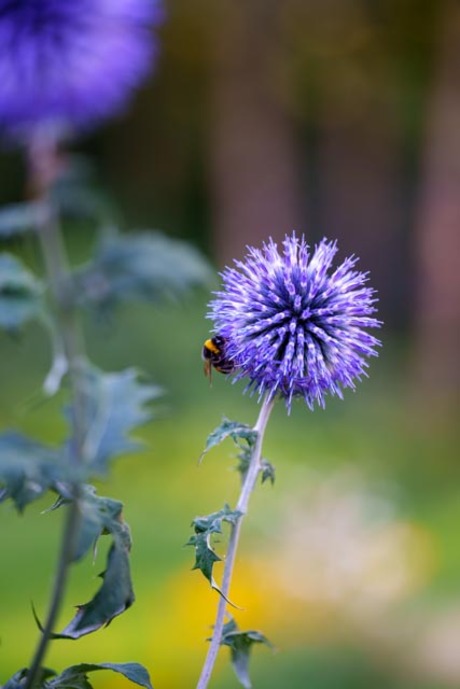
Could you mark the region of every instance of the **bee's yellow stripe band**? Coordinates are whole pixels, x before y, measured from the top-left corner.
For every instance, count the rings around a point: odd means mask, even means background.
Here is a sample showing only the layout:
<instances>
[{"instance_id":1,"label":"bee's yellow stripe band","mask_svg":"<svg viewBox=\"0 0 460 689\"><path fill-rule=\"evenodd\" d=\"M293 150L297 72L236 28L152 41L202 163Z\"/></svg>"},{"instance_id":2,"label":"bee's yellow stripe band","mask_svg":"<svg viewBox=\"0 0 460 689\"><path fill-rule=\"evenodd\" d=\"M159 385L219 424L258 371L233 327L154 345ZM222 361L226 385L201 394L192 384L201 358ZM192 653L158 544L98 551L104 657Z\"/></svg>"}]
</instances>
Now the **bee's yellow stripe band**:
<instances>
[{"instance_id":1,"label":"bee's yellow stripe band","mask_svg":"<svg viewBox=\"0 0 460 689\"><path fill-rule=\"evenodd\" d=\"M204 347L210 351L215 354L219 354L220 353L220 349L216 346L212 340L213 339L207 339L204 344Z\"/></svg>"}]
</instances>

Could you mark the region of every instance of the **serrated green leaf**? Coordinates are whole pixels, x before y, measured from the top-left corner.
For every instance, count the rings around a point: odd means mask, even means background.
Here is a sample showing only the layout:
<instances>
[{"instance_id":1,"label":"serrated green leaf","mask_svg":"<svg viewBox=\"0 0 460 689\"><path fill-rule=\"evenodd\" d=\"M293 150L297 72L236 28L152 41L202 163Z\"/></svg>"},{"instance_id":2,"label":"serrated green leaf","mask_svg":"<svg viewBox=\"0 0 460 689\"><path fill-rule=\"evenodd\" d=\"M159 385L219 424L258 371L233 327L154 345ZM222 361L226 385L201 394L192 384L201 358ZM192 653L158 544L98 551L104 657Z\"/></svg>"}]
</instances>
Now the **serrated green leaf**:
<instances>
[{"instance_id":1,"label":"serrated green leaf","mask_svg":"<svg viewBox=\"0 0 460 689\"><path fill-rule=\"evenodd\" d=\"M72 562L79 561L90 548L95 548L97 541L101 535L110 534L112 538L112 544L108 552L106 569L100 576L103 581L93 599L87 603L78 606L76 615L61 633L54 634L52 638L78 638L109 624L114 617L120 614L134 602L134 593L132 587L129 563L129 555L132 543L130 530L122 515L122 502L105 497L97 496L93 485L84 485L78 503L81 519ZM63 506L67 507L71 500L69 496L64 497L60 496L51 509L57 509ZM37 623L41 630L41 625L36 615Z\"/></svg>"},{"instance_id":2,"label":"serrated green leaf","mask_svg":"<svg viewBox=\"0 0 460 689\"><path fill-rule=\"evenodd\" d=\"M42 295L43 291L43 285L15 256L3 252L0 256L0 327L13 332L18 329L29 320L41 316L43 309Z\"/></svg>"},{"instance_id":3,"label":"serrated green leaf","mask_svg":"<svg viewBox=\"0 0 460 689\"><path fill-rule=\"evenodd\" d=\"M230 621L224 625L221 641L221 645L225 645L230 648L232 665L239 681L245 689L251 689L252 685L249 676L249 666L250 654L254 643L261 643L271 648L274 648L267 638L260 632L255 630L245 631L240 631L235 621L231 618Z\"/></svg>"},{"instance_id":4,"label":"serrated green leaf","mask_svg":"<svg viewBox=\"0 0 460 689\"><path fill-rule=\"evenodd\" d=\"M0 210L0 237L7 238L16 235L24 234L40 225L47 211L44 205L39 202L26 202L18 204L13 204L5 206Z\"/></svg>"},{"instance_id":5,"label":"serrated green leaf","mask_svg":"<svg viewBox=\"0 0 460 689\"><path fill-rule=\"evenodd\" d=\"M115 215L115 210L109 198L97 187L97 176L91 160L80 154L71 153L70 157L67 153L65 163L50 190L50 197L54 206L58 208L60 215L81 219L98 220L103 226L108 223L112 223Z\"/></svg>"},{"instance_id":6,"label":"serrated green leaf","mask_svg":"<svg viewBox=\"0 0 460 689\"><path fill-rule=\"evenodd\" d=\"M240 474L242 482L244 482L251 461L253 448L242 448L238 456L238 462L237 469ZM262 484L269 480L273 486L275 480L275 468L271 463L264 459L261 459L261 482Z\"/></svg>"},{"instance_id":7,"label":"serrated green leaf","mask_svg":"<svg viewBox=\"0 0 460 689\"><path fill-rule=\"evenodd\" d=\"M262 470L261 479L262 485L265 481L269 480L272 485L274 484L275 480L275 467L271 463L264 459L263 459L261 463Z\"/></svg>"},{"instance_id":8,"label":"serrated green leaf","mask_svg":"<svg viewBox=\"0 0 460 689\"><path fill-rule=\"evenodd\" d=\"M133 604L135 598L132 586L129 564L129 553L119 539L115 538L108 552L106 570L100 575L103 581L101 586L92 600L82 605L77 606L77 613L61 633L53 634L53 638L61 638L76 639L93 632L110 623L114 618L122 613Z\"/></svg>"},{"instance_id":9,"label":"serrated green leaf","mask_svg":"<svg viewBox=\"0 0 460 689\"><path fill-rule=\"evenodd\" d=\"M147 405L163 393L159 387L141 382L139 371L132 368L114 373L105 373L92 366L87 366L84 373L82 386L86 423L86 431L83 449L85 463L91 467L92 472L103 475L107 472L109 460L115 456L139 449L139 443L133 441L129 435L134 428L153 418L152 410Z\"/></svg>"},{"instance_id":10,"label":"serrated green leaf","mask_svg":"<svg viewBox=\"0 0 460 689\"><path fill-rule=\"evenodd\" d=\"M222 594L220 589L213 577L213 565L222 559L215 552L212 546L212 535L222 533L222 523L225 522L235 525L242 514L236 510L231 510L229 506L225 505L223 509L210 515L197 517L191 522L195 532L190 538L186 545L191 545L195 547L195 563L192 569L199 569L215 590Z\"/></svg>"},{"instance_id":11,"label":"serrated green leaf","mask_svg":"<svg viewBox=\"0 0 460 689\"><path fill-rule=\"evenodd\" d=\"M17 672L3 685L2 689L23 689L28 672L28 668L23 668ZM51 670L47 668L42 668L39 672L36 685L38 687L43 687L47 684L46 680L56 674L54 670Z\"/></svg>"},{"instance_id":12,"label":"serrated green leaf","mask_svg":"<svg viewBox=\"0 0 460 689\"><path fill-rule=\"evenodd\" d=\"M201 456L202 457L212 448L219 444L227 438L230 437L237 446L239 451L237 468L241 476L241 480L244 481L251 460L254 447L257 440L257 432L250 426L224 418L221 424L208 436L205 448ZM261 465L261 478L263 484L268 479L274 484L275 474L275 468L266 460L262 460ZM239 442L244 440L244 443Z\"/></svg>"},{"instance_id":13,"label":"serrated green leaf","mask_svg":"<svg viewBox=\"0 0 460 689\"><path fill-rule=\"evenodd\" d=\"M195 563L192 569L199 569L210 583L213 588L215 588L215 582L212 575L213 569L213 565L221 559L215 552L211 545L209 534L201 533L191 537L187 545L194 545L196 557Z\"/></svg>"},{"instance_id":14,"label":"serrated green leaf","mask_svg":"<svg viewBox=\"0 0 460 689\"><path fill-rule=\"evenodd\" d=\"M240 440L245 440L247 444L250 448L253 447L257 439L257 431L247 425L224 418L223 418L222 422L208 437L201 457L203 457L209 450L222 442L229 437L237 444L241 447L238 442Z\"/></svg>"},{"instance_id":15,"label":"serrated green leaf","mask_svg":"<svg viewBox=\"0 0 460 689\"><path fill-rule=\"evenodd\" d=\"M170 238L158 232L138 232L125 235L116 234L105 238L98 249L94 260L77 271L75 278L80 301L104 310L110 309L123 301L138 299L156 302L166 299L182 297L190 288L209 284L212 276L209 266L198 251L185 242Z\"/></svg>"},{"instance_id":16,"label":"serrated green leaf","mask_svg":"<svg viewBox=\"0 0 460 689\"><path fill-rule=\"evenodd\" d=\"M231 509L228 504L225 504L223 509L205 516L196 517L192 522L192 526L194 527L196 533L222 533L222 522L224 521L235 524L241 516L241 512Z\"/></svg>"},{"instance_id":17,"label":"serrated green leaf","mask_svg":"<svg viewBox=\"0 0 460 689\"><path fill-rule=\"evenodd\" d=\"M58 450L38 443L20 434L12 432L8 432L0 435L0 503L11 497L18 511L22 511L31 502L39 498L50 489L54 489L59 482L63 482L67 477L67 473L63 458Z\"/></svg>"},{"instance_id":18,"label":"serrated green leaf","mask_svg":"<svg viewBox=\"0 0 460 689\"><path fill-rule=\"evenodd\" d=\"M130 681L139 685L147 689L153 689L148 671L141 664L133 662L125 663L83 663L66 668L62 673L58 674L53 670L43 668L40 672L35 686L44 689L91 689L92 685L88 681L87 674L91 672L102 670L110 670L120 674ZM3 689L23 689L28 673L28 668L23 668L10 678L3 687Z\"/></svg>"},{"instance_id":19,"label":"serrated green leaf","mask_svg":"<svg viewBox=\"0 0 460 689\"><path fill-rule=\"evenodd\" d=\"M148 672L143 666L137 663L130 662L128 663L100 663L96 664L88 663L84 663L70 667L47 683L47 689L86 689L91 686L86 677L87 673L102 670L111 670L121 674L129 680L147 689L153 689Z\"/></svg>"},{"instance_id":20,"label":"serrated green leaf","mask_svg":"<svg viewBox=\"0 0 460 689\"><path fill-rule=\"evenodd\" d=\"M80 524L78 536L72 561L79 561L90 549L94 549L100 536L106 534L112 534L125 549L129 552L132 544L130 530L123 518L123 503L114 499L97 495L94 486L88 485L83 486L82 495L79 500ZM69 504L70 500L61 495L52 507L53 510Z\"/></svg>"},{"instance_id":21,"label":"serrated green leaf","mask_svg":"<svg viewBox=\"0 0 460 689\"><path fill-rule=\"evenodd\" d=\"M75 561L83 557L88 550L96 545L97 541L102 534L112 534L120 545L129 553L131 546L131 535L128 525L124 522L122 513L123 505L120 501L97 495L93 486L86 486L84 497L80 502L81 506L82 522L75 554Z\"/></svg>"},{"instance_id":22,"label":"serrated green leaf","mask_svg":"<svg viewBox=\"0 0 460 689\"><path fill-rule=\"evenodd\" d=\"M237 469L240 474L241 480L243 484L250 464L250 462L252 457L253 447L247 447L245 448L240 448L239 454L237 455L238 461Z\"/></svg>"},{"instance_id":23,"label":"serrated green leaf","mask_svg":"<svg viewBox=\"0 0 460 689\"><path fill-rule=\"evenodd\" d=\"M43 689L93 689L93 686L90 682L86 674L76 672L65 676L65 672L47 683Z\"/></svg>"}]
</instances>

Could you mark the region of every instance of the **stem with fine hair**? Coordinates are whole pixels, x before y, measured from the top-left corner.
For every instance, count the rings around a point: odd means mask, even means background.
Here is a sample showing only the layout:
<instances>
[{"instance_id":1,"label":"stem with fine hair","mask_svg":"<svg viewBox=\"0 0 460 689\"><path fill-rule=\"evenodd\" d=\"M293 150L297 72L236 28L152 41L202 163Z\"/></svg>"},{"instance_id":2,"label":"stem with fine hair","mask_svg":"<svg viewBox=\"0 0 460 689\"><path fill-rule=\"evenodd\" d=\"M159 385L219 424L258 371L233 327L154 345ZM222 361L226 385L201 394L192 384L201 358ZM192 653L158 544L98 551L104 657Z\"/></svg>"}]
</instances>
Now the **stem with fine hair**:
<instances>
[{"instance_id":1,"label":"stem with fine hair","mask_svg":"<svg viewBox=\"0 0 460 689\"><path fill-rule=\"evenodd\" d=\"M50 199L50 187L58 170L57 148L55 140L43 135L31 142L29 148L30 181L33 193L42 206L43 211L37 220L37 229L56 319L56 332L61 341L62 355L66 361L73 401L70 421L72 442L70 448L69 461L75 469L84 462L84 439L85 429L83 393L81 383L81 365L84 355L75 307L69 286L70 276L67 257L56 212ZM32 689L39 680L44 658L51 638L65 590L70 565L72 561L80 520L80 507L81 485L76 478L69 486L72 497L67 509L47 615L41 631L41 635L30 664L24 689Z\"/></svg>"},{"instance_id":2,"label":"stem with fine hair","mask_svg":"<svg viewBox=\"0 0 460 689\"><path fill-rule=\"evenodd\" d=\"M274 398L268 395L264 398L254 430L258 434L235 510L241 514L236 523L232 524L226 556L221 587L221 595L219 599L215 624L210 645L196 689L204 689L208 686L218 653L221 642L227 604L236 556L243 517L247 513L249 501L256 484L261 467L261 458L263 439L266 426L274 404Z\"/></svg>"}]
</instances>

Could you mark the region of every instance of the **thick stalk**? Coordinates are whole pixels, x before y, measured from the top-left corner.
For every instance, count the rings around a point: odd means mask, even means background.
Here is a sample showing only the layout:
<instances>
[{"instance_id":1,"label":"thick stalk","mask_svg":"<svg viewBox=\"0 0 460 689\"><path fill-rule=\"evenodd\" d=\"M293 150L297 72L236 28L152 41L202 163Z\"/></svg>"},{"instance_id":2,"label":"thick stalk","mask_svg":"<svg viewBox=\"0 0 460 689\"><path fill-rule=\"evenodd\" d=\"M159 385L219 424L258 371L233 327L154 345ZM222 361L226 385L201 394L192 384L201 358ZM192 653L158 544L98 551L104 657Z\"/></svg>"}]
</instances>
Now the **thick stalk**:
<instances>
[{"instance_id":1,"label":"thick stalk","mask_svg":"<svg viewBox=\"0 0 460 689\"><path fill-rule=\"evenodd\" d=\"M62 352L68 367L72 398L71 432L72 440L69 455L69 461L75 469L84 462L84 403L81 384L81 364L84 354L81 341L76 313L69 287L69 273L67 257L57 216L49 197L49 190L55 176L58 172L58 160L55 142L52 138L43 137L32 142L29 149L30 181L34 195L44 206L38 224L38 233L56 319L56 331L61 340ZM79 501L82 487L76 479L70 487L73 499L68 505L64 525L48 610L39 641L30 664L24 689L33 689L39 680L44 659L57 618L64 594L80 521L80 510Z\"/></svg>"},{"instance_id":2,"label":"thick stalk","mask_svg":"<svg viewBox=\"0 0 460 689\"><path fill-rule=\"evenodd\" d=\"M267 395L264 400L254 429L258 434L247 472L244 480L236 508L241 514L236 524L231 526L231 529L225 562L221 588L222 594L219 598L216 619L208 653L196 689L204 689L208 686L220 646L225 618L226 608L234 567L243 517L247 513L249 501L255 486L261 467L261 457L264 432L275 400Z\"/></svg>"}]
</instances>

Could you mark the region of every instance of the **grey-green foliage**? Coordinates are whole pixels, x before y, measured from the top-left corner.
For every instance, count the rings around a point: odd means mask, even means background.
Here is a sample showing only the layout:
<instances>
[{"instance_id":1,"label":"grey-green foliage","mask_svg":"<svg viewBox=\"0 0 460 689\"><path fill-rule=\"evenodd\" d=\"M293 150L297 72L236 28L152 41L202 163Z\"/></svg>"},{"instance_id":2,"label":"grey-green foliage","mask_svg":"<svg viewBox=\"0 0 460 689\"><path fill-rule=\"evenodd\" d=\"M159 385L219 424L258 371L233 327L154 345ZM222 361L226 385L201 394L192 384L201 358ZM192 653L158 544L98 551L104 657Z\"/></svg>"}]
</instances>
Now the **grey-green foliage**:
<instances>
[{"instance_id":1,"label":"grey-green foliage","mask_svg":"<svg viewBox=\"0 0 460 689\"><path fill-rule=\"evenodd\" d=\"M249 448L253 447L257 438L257 432L249 426L238 422L232 421L224 417L220 425L210 433L206 441L205 447L201 456L202 457L211 449L219 444L229 437L239 446L241 445L240 441L245 440Z\"/></svg>"},{"instance_id":2,"label":"grey-green foliage","mask_svg":"<svg viewBox=\"0 0 460 689\"><path fill-rule=\"evenodd\" d=\"M193 569L199 569L214 589L222 593L213 576L213 565L221 559L214 550L213 543L216 534L222 534L222 524L226 522L235 526L242 514L237 510L233 510L226 504L223 509L205 516L196 517L192 523L194 534L190 538L186 545L191 545L195 547L195 563ZM228 438L232 439L238 450L238 463L237 468L244 480L249 462L257 440L258 435L256 430L247 425L224 418L221 423L208 437L201 458L211 449ZM261 475L263 482L267 480L274 481L274 467L268 462L263 459Z\"/></svg>"},{"instance_id":3,"label":"grey-green foliage","mask_svg":"<svg viewBox=\"0 0 460 689\"><path fill-rule=\"evenodd\" d=\"M212 274L207 263L198 251L185 242L170 238L157 231L132 232L125 235L114 232L104 236L97 248L93 259L75 273L76 292L81 302L104 311L113 307L122 301L137 299L147 300L151 303L157 303L165 299L177 299L184 296L190 288L201 286L210 283Z\"/></svg>"},{"instance_id":4,"label":"grey-green foliage","mask_svg":"<svg viewBox=\"0 0 460 689\"><path fill-rule=\"evenodd\" d=\"M22 235L30 231L34 230L41 221L46 211L45 206L40 202L22 202L24 203L13 204L3 207L0 211L0 238L9 238L13 236Z\"/></svg>"},{"instance_id":5,"label":"grey-green foliage","mask_svg":"<svg viewBox=\"0 0 460 689\"><path fill-rule=\"evenodd\" d=\"M236 446L238 463L237 468L241 476L241 479L244 480L247 470L257 438L257 432L253 428L246 424L230 420L224 417L220 425L211 432L206 441L205 447L200 457L201 460L209 450L218 445L226 439L231 438ZM262 483L268 480L273 484L275 480L275 469L273 465L265 459L261 460L261 479Z\"/></svg>"},{"instance_id":6,"label":"grey-green foliage","mask_svg":"<svg viewBox=\"0 0 460 689\"><path fill-rule=\"evenodd\" d=\"M0 327L10 331L16 331L28 321L34 318L41 317L43 313L43 297L44 285L18 258L8 253L0 253Z\"/></svg>"},{"instance_id":7,"label":"grey-green foliage","mask_svg":"<svg viewBox=\"0 0 460 689\"><path fill-rule=\"evenodd\" d=\"M55 638L76 639L108 624L134 602L134 594L130 571L131 534L123 515L122 502L98 495L89 482L94 477L106 476L113 458L139 449L140 445L132 436L132 430L155 417L151 406L162 394L160 388L146 381L138 370L132 367L118 372L105 372L90 364L80 352L71 354L64 334L81 307L105 313L124 300L146 300L152 304L184 297L190 288L211 283L212 274L205 259L189 245L156 232L140 232L122 235L114 227L114 214L109 202L88 184L86 167L72 164L49 192L49 201L18 204L0 211L0 238L43 230L53 214L55 220L63 215L98 221L101 225L93 258L85 264L68 270L65 265L53 266L63 285L50 291L46 279L40 280L17 257L7 253L0 254L0 328L15 333L33 319L40 320L51 337L54 362L43 387L46 394L55 394L61 386L68 399L64 412L70 427L68 438L58 446L46 445L15 431L0 432L0 502L11 500L19 512L49 492L56 498L48 513L58 509L78 511L76 538L70 561L76 562L95 549L101 536L107 535L111 540L100 585L92 599L78 608L74 616L61 632L51 634ZM42 668L35 682L36 689L91 689L87 673L101 669L110 669L148 689L152 687L146 670L135 663L119 664L103 663L99 665L83 664L71 667L59 674ZM23 668L7 682L4 689L21 689L26 682L28 670ZM237 518L223 510L220 521ZM210 530L218 531L218 517ZM41 627L38 614L34 611L37 624ZM42 244L46 251L46 232Z\"/></svg>"},{"instance_id":8,"label":"grey-green foliage","mask_svg":"<svg viewBox=\"0 0 460 689\"><path fill-rule=\"evenodd\" d=\"M106 474L108 467L108 463L113 457L139 449L139 443L133 440L130 434L133 428L143 424L152 418L151 402L158 399L162 394L161 388L143 381L140 372L133 367L117 372L104 372L94 366L88 364L83 367L81 378L81 389L85 419L85 436L83 450L85 462L90 465L93 474Z\"/></svg>"},{"instance_id":9,"label":"grey-green foliage","mask_svg":"<svg viewBox=\"0 0 460 689\"><path fill-rule=\"evenodd\" d=\"M59 449L36 442L19 433L13 432L7 432L0 435L0 502L11 499L20 513L30 503L39 498L49 490L57 491L57 485L69 481L69 467L64 461L63 454Z\"/></svg>"},{"instance_id":10,"label":"grey-green foliage","mask_svg":"<svg viewBox=\"0 0 460 689\"><path fill-rule=\"evenodd\" d=\"M73 481L87 482L91 477L106 474L109 462L114 456L139 449L139 444L133 441L130 435L133 429L154 417L153 408L148 404L160 396L160 388L140 382L138 373L134 368L114 373L105 373L92 366L85 366L82 373L85 415L85 437L83 446L85 462L74 470L68 460L74 444L72 437L60 446L48 446L28 438L22 434L10 431L0 434L0 502L10 497L20 512L30 503L51 490L67 499L71 496L66 486ZM73 407L71 403L67 409L67 417L73 413Z\"/></svg>"},{"instance_id":11,"label":"grey-green foliage","mask_svg":"<svg viewBox=\"0 0 460 689\"><path fill-rule=\"evenodd\" d=\"M58 674L54 671L46 668L42 670L39 683L39 686L45 689L92 689L92 686L87 677L88 673L100 670L110 670L122 675L131 681L147 689L153 689L148 672L144 667L137 663L104 663L92 664L84 663L67 668L62 673ZM3 687L3 689L23 689L25 681L27 677L27 669L22 669L9 679Z\"/></svg>"},{"instance_id":12,"label":"grey-green foliage","mask_svg":"<svg viewBox=\"0 0 460 689\"><path fill-rule=\"evenodd\" d=\"M243 514L225 504L224 509L206 516L195 518L192 523L195 533L186 544L195 546L195 560L194 569L199 569L217 591L223 595L213 578L213 565L221 559L215 552L212 543L213 535L222 533L222 523L228 521L234 528ZM258 437L258 432L250 426L224 418L221 423L208 437L201 458L211 449L230 437L237 448L237 469L244 483L253 452L254 453ZM246 631L240 631L232 617L223 627L220 644L230 647L232 665L241 684L247 689L252 689L248 671L250 655L253 644L261 643L271 647L270 643L262 633L254 630ZM261 460L261 477L262 483L268 480L273 483L275 478L275 469L266 459Z\"/></svg>"},{"instance_id":13,"label":"grey-green foliage","mask_svg":"<svg viewBox=\"0 0 460 689\"><path fill-rule=\"evenodd\" d=\"M79 501L80 523L72 561L77 562L90 550L96 551L99 538L103 535L111 535L112 543L108 552L106 568L100 575L103 583L91 601L77 607L77 613L61 633L53 634L54 638L77 638L94 631L107 624L116 616L120 614L134 602L134 593L131 580L129 561L129 555L132 543L130 530L123 518L123 504L119 501L106 497L98 496L94 487L85 484ZM52 507L53 510L68 504L69 500L61 495Z\"/></svg>"},{"instance_id":14,"label":"grey-green foliage","mask_svg":"<svg viewBox=\"0 0 460 689\"><path fill-rule=\"evenodd\" d=\"M106 471L112 456L138 448L129 437L131 430L153 416L145 405L160 394L157 387L140 383L137 379L138 373L132 369L118 373L106 374L91 366L87 370L85 393L88 400L86 426L90 449L85 456L86 462L75 469L68 460L72 441L67 442L58 447L51 447L31 440L19 433L8 432L0 436L0 501L11 499L19 511L50 490L58 496L53 509L67 505L75 499L75 484L80 485L78 500L80 519L72 561L77 561L93 548L102 534L109 534L112 539L105 571L101 574L102 584L92 600L78 607L76 615L61 633L54 636L65 638L78 638L105 625L131 605L134 599L129 562L131 539L129 528L122 516L122 503L113 499L97 496L94 489L83 482Z\"/></svg>"},{"instance_id":15,"label":"grey-green foliage","mask_svg":"<svg viewBox=\"0 0 460 689\"><path fill-rule=\"evenodd\" d=\"M192 523L195 533L191 536L186 545L190 545L195 547L195 563L192 569L199 569L214 589L221 593L220 588L215 581L213 575L213 567L215 563L221 560L214 550L212 543L213 537L217 534L221 534L223 522L226 522L235 525L242 514L235 510L231 510L229 506L225 505L223 509L205 516L196 517Z\"/></svg>"},{"instance_id":16,"label":"grey-green foliage","mask_svg":"<svg viewBox=\"0 0 460 689\"><path fill-rule=\"evenodd\" d=\"M274 648L267 638L260 632L255 630L241 631L234 620L230 619L224 626L222 633L221 644L229 647L231 655L231 662L239 681L245 689L251 689L252 686L249 675L249 660L253 644L264 644L270 648Z\"/></svg>"}]
</instances>

